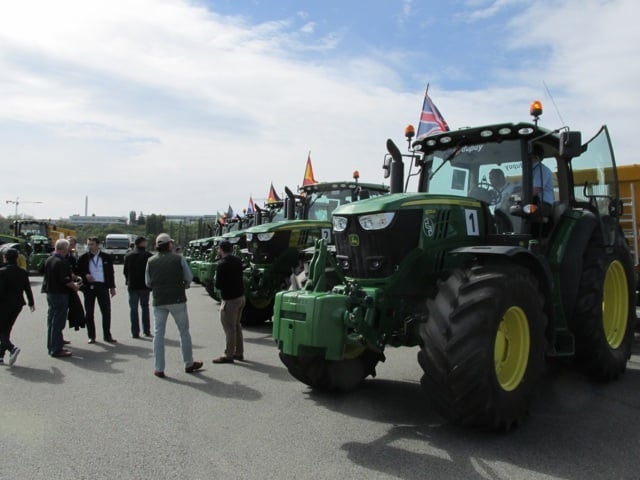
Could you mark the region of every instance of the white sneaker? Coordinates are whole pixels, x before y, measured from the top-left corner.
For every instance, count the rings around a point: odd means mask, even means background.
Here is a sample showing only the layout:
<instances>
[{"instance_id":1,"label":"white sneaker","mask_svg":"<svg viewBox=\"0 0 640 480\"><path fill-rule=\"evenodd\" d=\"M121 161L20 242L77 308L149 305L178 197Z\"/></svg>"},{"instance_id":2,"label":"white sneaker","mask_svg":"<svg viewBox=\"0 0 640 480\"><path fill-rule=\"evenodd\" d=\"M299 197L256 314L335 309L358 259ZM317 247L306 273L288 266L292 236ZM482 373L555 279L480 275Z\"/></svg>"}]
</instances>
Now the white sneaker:
<instances>
[{"instance_id":1,"label":"white sneaker","mask_svg":"<svg viewBox=\"0 0 640 480\"><path fill-rule=\"evenodd\" d=\"M20 352L20 348L13 346L15 347L11 350L9 360L9 366L15 365L14 364L17 359L18 355Z\"/></svg>"}]
</instances>

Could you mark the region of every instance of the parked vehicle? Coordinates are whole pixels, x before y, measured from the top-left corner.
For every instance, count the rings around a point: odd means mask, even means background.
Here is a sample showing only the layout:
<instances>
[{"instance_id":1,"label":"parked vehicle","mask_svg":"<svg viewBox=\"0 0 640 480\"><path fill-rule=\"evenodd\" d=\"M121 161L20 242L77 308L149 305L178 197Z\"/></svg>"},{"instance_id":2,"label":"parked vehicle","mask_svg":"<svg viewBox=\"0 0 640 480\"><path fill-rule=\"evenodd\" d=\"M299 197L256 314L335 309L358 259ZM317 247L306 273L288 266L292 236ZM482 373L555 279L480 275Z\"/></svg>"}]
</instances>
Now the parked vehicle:
<instances>
[{"instance_id":1,"label":"parked vehicle","mask_svg":"<svg viewBox=\"0 0 640 480\"><path fill-rule=\"evenodd\" d=\"M460 425L507 430L523 421L546 357L572 358L576 366L598 381L612 380L624 372L630 355L635 321L635 277L628 243L619 222L623 211L613 150L606 125L583 146L580 133L567 128L548 130L537 125L542 106L532 106L533 123L507 123L468 128L417 138L409 157L419 169L418 193L404 193L404 157L390 139L385 167L391 174L392 194L344 205L332 212L337 262L345 281L328 290L324 287L326 240L317 241L313 269L304 290L276 294L273 333L283 362L294 377L313 388L333 390L355 389L383 360L386 345L418 347L418 361L423 369L422 383L435 409L445 418ZM521 188L508 198L508 211L500 211L501 194L488 180L493 169L501 169L508 181ZM552 173L554 198L542 199L536 188L536 155Z\"/></svg>"}]
</instances>

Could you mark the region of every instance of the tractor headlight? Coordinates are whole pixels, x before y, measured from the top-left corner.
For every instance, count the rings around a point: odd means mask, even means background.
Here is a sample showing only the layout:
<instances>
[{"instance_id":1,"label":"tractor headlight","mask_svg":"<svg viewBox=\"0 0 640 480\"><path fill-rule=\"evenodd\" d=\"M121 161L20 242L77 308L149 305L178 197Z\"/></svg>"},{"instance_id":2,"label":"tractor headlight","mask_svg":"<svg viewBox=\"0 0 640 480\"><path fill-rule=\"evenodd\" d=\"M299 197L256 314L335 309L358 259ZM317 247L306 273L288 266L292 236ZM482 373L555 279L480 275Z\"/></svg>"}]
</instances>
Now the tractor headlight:
<instances>
[{"instance_id":1,"label":"tractor headlight","mask_svg":"<svg viewBox=\"0 0 640 480\"><path fill-rule=\"evenodd\" d=\"M258 233L257 236L258 241L266 242L272 239L275 233L276 232L269 232L265 233Z\"/></svg>"},{"instance_id":2,"label":"tractor headlight","mask_svg":"<svg viewBox=\"0 0 640 480\"><path fill-rule=\"evenodd\" d=\"M253 234L251 233L247 233L246 236L247 242L251 242L253 238Z\"/></svg>"},{"instance_id":3,"label":"tractor headlight","mask_svg":"<svg viewBox=\"0 0 640 480\"><path fill-rule=\"evenodd\" d=\"M395 216L395 212L386 212L382 213L360 216L358 219L361 226L364 230L380 230L385 228L390 225L393 220Z\"/></svg>"},{"instance_id":4,"label":"tractor headlight","mask_svg":"<svg viewBox=\"0 0 640 480\"><path fill-rule=\"evenodd\" d=\"M337 216L333 216L333 230L336 232L341 232L345 230L347 226L348 222L347 218L345 217Z\"/></svg>"}]
</instances>

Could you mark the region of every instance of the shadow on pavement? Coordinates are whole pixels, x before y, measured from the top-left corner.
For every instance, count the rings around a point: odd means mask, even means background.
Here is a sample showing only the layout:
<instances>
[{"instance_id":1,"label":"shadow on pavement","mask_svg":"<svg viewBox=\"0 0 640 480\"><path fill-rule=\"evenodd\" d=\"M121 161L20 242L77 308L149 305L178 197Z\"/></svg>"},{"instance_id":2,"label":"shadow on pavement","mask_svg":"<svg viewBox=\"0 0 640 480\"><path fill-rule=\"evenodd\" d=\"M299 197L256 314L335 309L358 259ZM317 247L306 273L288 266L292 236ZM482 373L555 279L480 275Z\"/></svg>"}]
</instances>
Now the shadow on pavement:
<instances>
[{"instance_id":1,"label":"shadow on pavement","mask_svg":"<svg viewBox=\"0 0 640 480\"><path fill-rule=\"evenodd\" d=\"M519 429L504 434L459 428L448 423L436 414L419 384L397 381L369 380L356 392L339 395L309 391L309 398L320 406L347 415L376 421L390 425L385 434L370 441L348 441L341 446L351 461L370 470L406 479L445 479L456 478L475 479L498 478L562 478L576 480L587 478L637 478L637 455L629 452L628 447L640 443L640 371L634 367L627 370L620 380L607 384L590 382L579 372L570 369L554 370L544 375L531 407L530 416ZM597 438L597 454L593 449Z\"/></svg>"},{"instance_id":2,"label":"shadow on pavement","mask_svg":"<svg viewBox=\"0 0 640 480\"><path fill-rule=\"evenodd\" d=\"M218 398L230 398L249 401L259 401L262 397L262 393L254 389L241 384L237 382L229 383L222 382L209 377L204 373L208 372L204 369L190 375L191 381L187 381L169 376L159 380L190 387L202 392Z\"/></svg>"},{"instance_id":3,"label":"shadow on pavement","mask_svg":"<svg viewBox=\"0 0 640 480\"><path fill-rule=\"evenodd\" d=\"M48 369L41 369L23 366L16 364L9 368L8 370L11 375L27 381L38 383L63 384L64 374L57 367L53 366Z\"/></svg>"},{"instance_id":4,"label":"shadow on pavement","mask_svg":"<svg viewBox=\"0 0 640 480\"><path fill-rule=\"evenodd\" d=\"M267 375L271 378L282 381L296 381L288 372L284 366L274 366L249 360L234 362L234 366L240 366Z\"/></svg>"}]
</instances>

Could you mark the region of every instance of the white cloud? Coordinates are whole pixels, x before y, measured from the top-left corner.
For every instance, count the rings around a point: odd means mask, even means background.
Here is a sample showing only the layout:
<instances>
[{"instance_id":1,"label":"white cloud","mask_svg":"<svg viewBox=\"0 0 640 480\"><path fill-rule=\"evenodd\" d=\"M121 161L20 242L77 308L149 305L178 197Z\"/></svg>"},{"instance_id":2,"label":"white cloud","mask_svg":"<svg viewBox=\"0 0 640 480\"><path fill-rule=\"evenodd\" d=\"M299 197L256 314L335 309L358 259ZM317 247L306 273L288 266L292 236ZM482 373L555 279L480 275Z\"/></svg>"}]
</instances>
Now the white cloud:
<instances>
[{"instance_id":1,"label":"white cloud","mask_svg":"<svg viewBox=\"0 0 640 480\"><path fill-rule=\"evenodd\" d=\"M53 2L27 0L0 3L0 87L5 94L0 106L0 141L4 158L11 159L3 172L5 200L18 197L46 202L19 208L34 215L56 217L83 212L85 195L89 195L89 213L125 215L132 209L149 213L211 213L231 205L238 211L245 207L249 197L265 198L271 180L279 188L301 184L308 149L319 181L346 178L357 168L363 181L382 182L381 165L386 137L402 142L402 127L417 120L424 85L417 79L415 92L404 92L401 64L408 62L400 52L371 49L369 56L340 55L342 34L338 28L323 37L314 39L315 19L298 14L305 24L285 20L253 25L239 17L222 17L190 2L175 0L139 0L102 3L68 0ZM501 72L473 72L460 65L428 64L432 97L452 127L527 119L529 101L538 96L547 101L544 123L554 127L560 125L541 83L547 82L566 122L589 135L602 123L609 123L621 163L634 161L635 105L640 104L635 83L640 76L639 33L633 24L635 7L631 0L554 2L540 0L511 18L505 44L531 61ZM447 84L447 74L461 78L489 74L496 79L485 89L452 90ZM477 4L477 10L495 15L516 0ZM13 206L8 204L0 214L13 214ZM312 52L324 52L321 62Z\"/></svg>"}]
</instances>

